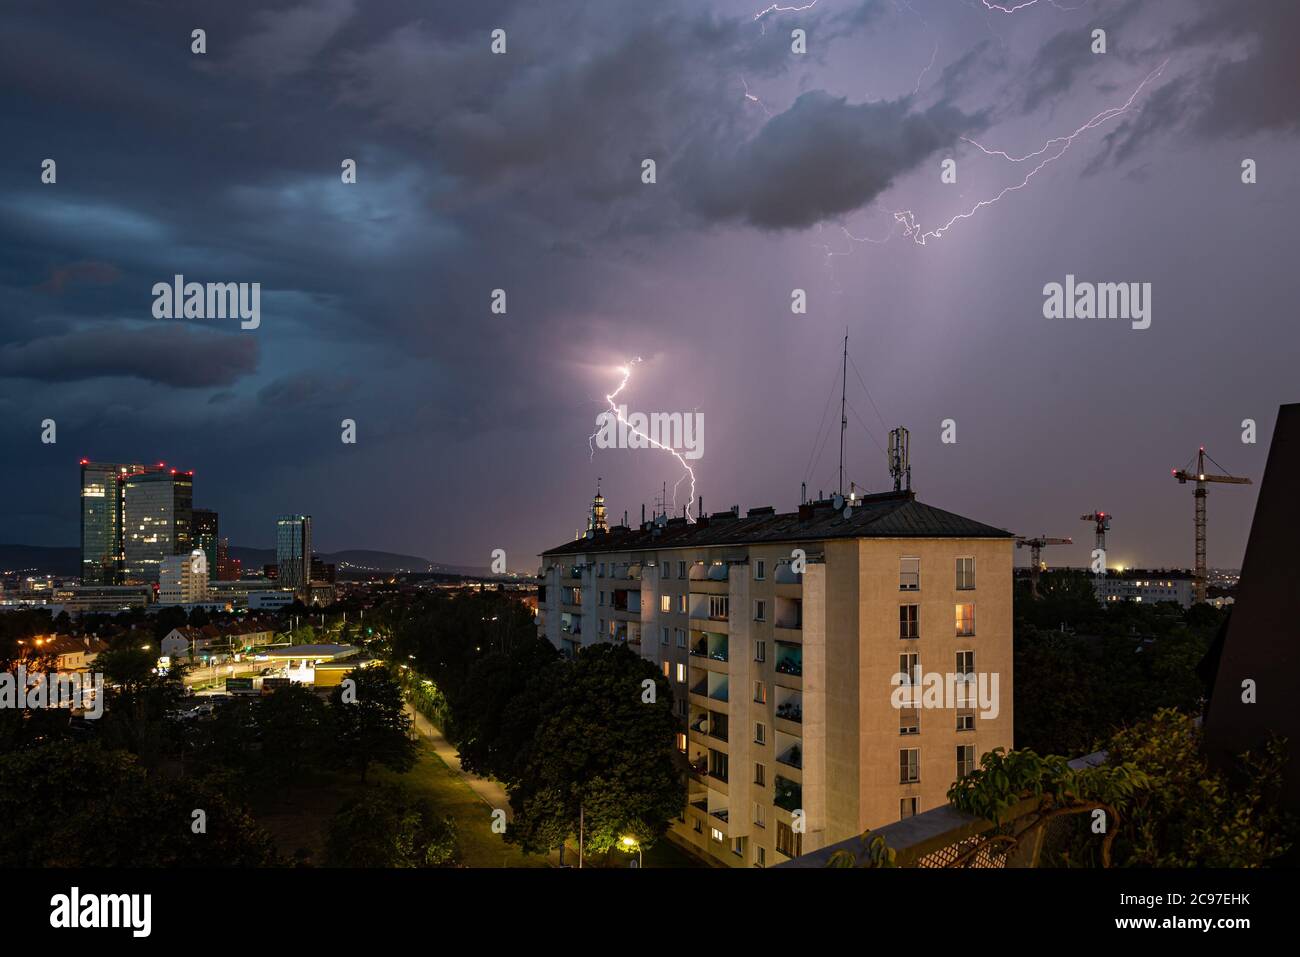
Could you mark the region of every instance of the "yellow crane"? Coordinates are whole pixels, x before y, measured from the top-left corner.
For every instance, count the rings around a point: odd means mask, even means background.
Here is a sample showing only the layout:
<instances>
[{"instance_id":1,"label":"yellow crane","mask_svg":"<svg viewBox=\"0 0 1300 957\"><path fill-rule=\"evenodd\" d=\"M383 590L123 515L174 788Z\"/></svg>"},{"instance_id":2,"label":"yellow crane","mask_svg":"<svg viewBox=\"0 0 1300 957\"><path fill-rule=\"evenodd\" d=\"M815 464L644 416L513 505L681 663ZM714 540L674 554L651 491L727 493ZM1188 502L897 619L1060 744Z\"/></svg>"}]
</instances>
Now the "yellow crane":
<instances>
[{"instance_id":1,"label":"yellow crane","mask_svg":"<svg viewBox=\"0 0 1300 957\"><path fill-rule=\"evenodd\" d=\"M1205 448L1201 446L1196 457L1196 471L1189 471L1190 462L1182 469L1171 469L1172 474L1182 485L1190 481L1195 482L1194 498L1195 502L1195 585L1194 602L1205 602L1207 597L1206 542L1206 509L1207 483L1252 484L1251 479L1227 474L1210 474L1205 471L1205 461L1207 457L1217 468L1224 469L1206 453Z\"/></svg>"}]
</instances>

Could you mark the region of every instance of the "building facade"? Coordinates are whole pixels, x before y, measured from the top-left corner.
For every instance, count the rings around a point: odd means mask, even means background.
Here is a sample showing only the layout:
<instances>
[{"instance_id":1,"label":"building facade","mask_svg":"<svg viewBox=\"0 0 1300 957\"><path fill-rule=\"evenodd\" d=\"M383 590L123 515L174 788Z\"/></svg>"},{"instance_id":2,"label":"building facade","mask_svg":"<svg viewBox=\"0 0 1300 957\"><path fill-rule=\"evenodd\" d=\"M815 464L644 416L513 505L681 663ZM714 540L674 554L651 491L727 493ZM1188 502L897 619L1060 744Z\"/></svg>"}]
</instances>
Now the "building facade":
<instances>
[{"instance_id":1,"label":"building facade","mask_svg":"<svg viewBox=\"0 0 1300 957\"><path fill-rule=\"evenodd\" d=\"M1011 533L924 505L909 491L804 504L797 513L777 514L770 508L718 513L689 524L683 517L597 531L594 520L585 537L544 553L538 616L539 631L566 654L599 641L625 641L659 669L671 685L681 729L676 742L690 766L687 805L672 835L704 855L733 866L767 866L945 803L947 789L991 748L1012 746L1012 578L1014 539ZM969 685L955 676L976 676Z\"/></svg>"},{"instance_id":2,"label":"building facade","mask_svg":"<svg viewBox=\"0 0 1300 957\"><path fill-rule=\"evenodd\" d=\"M124 479L152 469L141 464L101 463L82 459L80 463L81 475L80 489L81 505L80 512L81 584L110 586L124 583L123 511Z\"/></svg>"},{"instance_id":3,"label":"building facade","mask_svg":"<svg viewBox=\"0 0 1300 957\"><path fill-rule=\"evenodd\" d=\"M206 554L202 549L195 548L187 555L168 556L160 563L160 577L159 604L186 604L204 602L209 599L209 573Z\"/></svg>"},{"instance_id":4,"label":"building facade","mask_svg":"<svg viewBox=\"0 0 1300 957\"><path fill-rule=\"evenodd\" d=\"M192 547L202 549L205 553L210 576L214 578L218 577L219 561L219 517L217 511L195 508L192 510L191 537Z\"/></svg>"},{"instance_id":5,"label":"building facade","mask_svg":"<svg viewBox=\"0 0 1300 957\"><path fill-rule=\"evenodd\" d=\"M277 518L277 569L280 586L305 593L310 581L312 546L312 524L310 515L287 515Z\"/></svg>"},{"instance_id":6,"label":"building facade","mask_svg":"<svg viewBox=\"0 0 1300 957\"><path fill-rule=\"evenodd\" d=\"M1154 571L1135 569L1129 569L1122 572L1109 572L1104 576L1093 576L1093 584L1098 600L1102 602L1131 601L1143 603L1175 602L1185 609L1192 606L1194 595L1194 578L1189 572L1178 570L1164 570Z\"/></svg>"},{"instance_id":7,"label":"building facade","mask_svg":"<svg viewBox=\"0 0 1300 957\"><path fill-rule=\"evenodd\" d=\"M162 560L172 556L189 554L191 548L193 472L159 469L126 476L122 479L123 493L123 534L124 576L127 582L158 582Z\"/></svg>"}]
</instances>

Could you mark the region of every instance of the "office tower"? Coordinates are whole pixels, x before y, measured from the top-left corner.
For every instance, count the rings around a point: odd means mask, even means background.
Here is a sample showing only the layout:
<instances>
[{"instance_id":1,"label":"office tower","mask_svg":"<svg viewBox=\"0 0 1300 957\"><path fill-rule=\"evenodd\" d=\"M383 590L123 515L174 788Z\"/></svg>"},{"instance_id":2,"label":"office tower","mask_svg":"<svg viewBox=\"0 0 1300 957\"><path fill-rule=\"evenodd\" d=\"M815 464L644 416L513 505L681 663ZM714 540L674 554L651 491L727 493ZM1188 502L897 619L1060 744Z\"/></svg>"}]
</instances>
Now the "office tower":
<instances>
[{"instance_id":1,"label":"office tower","mask_svg":"<svg viewBox=\"0 0 1300 957\"><path fill-rule=\"evenodd\" d=\"M673 690L673 705L681 724L676 744L690 764L684 822L673 826L671 838L730 866L769 866L946 803L947 788L995 747L1012 747L1012 606L1014 538L1011 533L920 503L909 489L859 497L807 502L796 513L778 514L771 507L718 513L694 521L661 516L638 527L615 526L603 532L594 520L585 536L544 552L538 616L540 632L567 655L600 641L621 641L657 666ZM942 693L920 695L938 676ZM955 679L975 674L973 685Z\"/></svg>"},{"instance_id":2,"label":"office tower","mask_svg":"<svg viewBox=\"0 0 1300 957\"><path fill-rule=\"evenodd\" d=\"M220 538L217 544L217 560L214 580L230 580L229 555L229 543L227 538Z\"/></svg>"},{"instance_id":3,"label":"office tower","mask_svg":"<svg viewBox=\"0 0 1300 957\"><path fill-rule=\"evenodd\" d=\"M205 551L196 547L188 554L174 555L163 558L159 566L159 602L165 604L183 604L207 601L209 593L209 572Z\"/></svg>"},{"instance_id":4,"label":"office tower","mask_svg":"<svg viewBox=\"0 0 1300 957\"><path fill-rule=\"evenodd\" d=\"M310 581L310 566L312 550L311 517L304 515L286 515L277 519L277 555L278 579L282 586L303 594L305 598Z\"/></svg>"},{"instance_id":5,"label":"office tower","mask_svg":"<svg viewBox=\"0 0 1300 957\"><path fill-rule=\"evenodd\" d=\"M204 550L207 561L207 566L212 577L217 577L218 564L218 540L219 528L218 513L212 510L196 508L192 510L191 537L192 546Z\"/></svg>"},{"instance_id":6,"label":"office tower","mask_svg":"<svg viewBox=\"0 0 1300 957\"><path fill-rule=\"evenodd\" d=\"M311 560L310 569L310 580L314 582L336 583L336 566L332 563L326 563L321 560L320 556L313 556Z\"/></svg>"},{"instance_id":7,"label":"office tower","mask_svg":"<svg viewBox=\"0 0 1300 957\"><path fill-rule=\"evenodd\" d=\"M140 464L102 463L82 459L80 495L81 580L83 584L119 585L123 578L123 482L126 477L147 471L149 467Z\"/></svg>"},{"instance_id":8,"label":"office tower","mask_svg":"<svg viewBox=\"0 0 1300 957\"><path fill-rule=\"evenodd\" d=\"M128 582L157 582L162 560L170 556L188 554L191 549L192 503L193 472L161 469L126 476L123 480L123 517L124 575Z\"/></svg>"}]
</instances>

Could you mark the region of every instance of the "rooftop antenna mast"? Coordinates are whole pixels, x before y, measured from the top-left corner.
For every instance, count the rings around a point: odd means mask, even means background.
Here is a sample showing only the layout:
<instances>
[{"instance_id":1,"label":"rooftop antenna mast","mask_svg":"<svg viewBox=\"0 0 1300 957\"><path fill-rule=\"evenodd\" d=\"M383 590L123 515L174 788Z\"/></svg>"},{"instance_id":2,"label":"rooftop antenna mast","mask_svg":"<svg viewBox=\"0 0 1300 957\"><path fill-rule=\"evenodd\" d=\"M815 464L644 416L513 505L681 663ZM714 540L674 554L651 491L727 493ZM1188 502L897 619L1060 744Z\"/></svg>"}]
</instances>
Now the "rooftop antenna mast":
<instances>
[{"instance_id":1,"label":"rooftop antenna mast","mask_svg":"<svg viewBox=\"0 0 1300 957\"><path fill-rule=\"evenodd\" d=\"M911 482L909 448L909 433L907 429L901 426L889 432L889 447L888 451L889 469L893 480L895 492L903 491L904 478L906 481L906 490L911 491Z\"/></svg>"},{"instance_id":2,"label":"rooftop antenna mast","mask_svg":"<svg viewBox=\"0 0 1300 957\"><path fill-rule=\"evenodd\" d=\"M846 386L847 352L848 333L847 328L844 340L842 366L841 421L841 426L839 456L839 477L837 489L838 494L842 496L843 488L844 444L844 438L847 425L846 410Z\"/></svg>"}]
</instances>

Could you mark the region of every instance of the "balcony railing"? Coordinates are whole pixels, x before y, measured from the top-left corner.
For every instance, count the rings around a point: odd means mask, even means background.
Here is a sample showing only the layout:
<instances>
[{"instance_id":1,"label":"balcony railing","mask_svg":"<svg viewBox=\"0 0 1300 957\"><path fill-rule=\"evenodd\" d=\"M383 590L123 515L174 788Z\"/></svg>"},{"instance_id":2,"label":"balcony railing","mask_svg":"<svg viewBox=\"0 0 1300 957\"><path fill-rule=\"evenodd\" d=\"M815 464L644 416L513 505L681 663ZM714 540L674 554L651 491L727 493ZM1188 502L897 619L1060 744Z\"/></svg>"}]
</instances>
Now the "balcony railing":
<instances>
[{"instance_id":1,"label":"balcony railing","mask_svg":"<svg viewBox=\"0 0 1300 957\"><path fill-rule=\"evenodd\" d=\"M773 802L776 806L792 813L802 807L802 789L800 784L777 775L774 780L774 795Z\"/></svg>"},{"instance_id":2,"label":"balcony railing","mask_svg":"<svg viewBox=\"0 0 1300 957\"><path fill-rule=\"evenodd\" d=\"M802 711L801 704L791 701L777 704L775 711L776 717L792 722L801 723L802 719Z\"/></svg>"}]
</instances>

